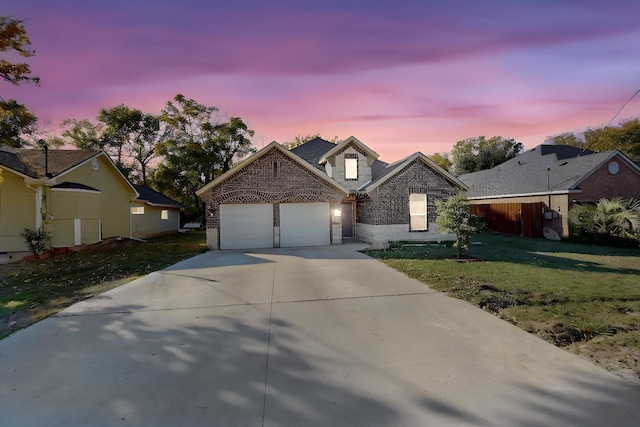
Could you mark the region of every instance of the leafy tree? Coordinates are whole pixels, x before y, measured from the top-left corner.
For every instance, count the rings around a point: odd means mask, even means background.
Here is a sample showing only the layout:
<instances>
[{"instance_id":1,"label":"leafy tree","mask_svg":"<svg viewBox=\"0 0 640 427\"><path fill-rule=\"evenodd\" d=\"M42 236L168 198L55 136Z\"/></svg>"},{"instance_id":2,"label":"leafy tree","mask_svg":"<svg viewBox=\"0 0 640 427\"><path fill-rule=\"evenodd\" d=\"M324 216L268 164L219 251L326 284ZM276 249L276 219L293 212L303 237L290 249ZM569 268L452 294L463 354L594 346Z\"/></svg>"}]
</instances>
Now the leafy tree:
<instances>
[{"instance_id":1,"label":"leafy tree","mask_svg":"<svg viewBox=\"0 0 640 427\"><path fill-rule=\"evenodd\" d=\"M580 135L573 133L569 132L565 132L554 136L550 136L545 139L545 143L551 145L566 145L579 148L586 148L584 139Z\"/></svg>"},{"instance_id":2,"label":"leafy tree","mask_svg":"<svg viewBox=\"0 0 640 427\"><path fill-rule=\"evenodd\" d=\"M102 137L104 125L99 123L93 123L86 119L82 120L68 119L62 123L63 130L61 134L66 140L68 142L74 145L81 150L104 150L106 141Z\"/></svg>"},{"instance_id":3,"label":"leafy tree","mask_svg":"<svg viewBox=\"0 0 640 427\"><path fill-rule=\"evenodd\" d=\"M436 224L439 232L444 233L455 233L457 238L454 246L457 250L457 258L459 259L464 251L468 250L471 236L482 230L484 226L480 218L475 215L471 214L468 200L462 192L445 200L436 200L436 209L437 215Z\"/></svg>"},{"instance_id":4,"label":"leafy tree","mask_svg":"<svg viewBox=\"0 0 640 427\"><path fill-rule=\"evenodd\" d=\"M108 109L104 108L100 110L97 118L98 122L94 123L87 120L66 120L62 125L67 128L61 133L65 138L79 149L94 150L102 150L111 156L118 167L128 177L146 184L149 166L150 162L156 157L155 145L166 137L166 128L156 116L144 113L140 110L130 108L124 105L120 105Z\"/></svg>"},{"instance_id":5,"label":"leafy tree","mask_svg":"<svg viewBox=\"0 0 640 427\"><path fill-rule=\"evenodd\" d=\"M180 201L185 207L186 214L203 216L203 207L195 193L200 188L232 167L235 159L240 158L255 151L249 139L255 133L239 118L233 117L227 122L213 123L212 114L218 111L215 107L203 105L178 93L173 100L168 102L159 118L168 125L168 137L157 146L157 152L162 158L153 175L153 185L160 191Z\"/></svg>"},{"instance_id":6,"label":"leafy tree","mask_svg":"<svg viewBox=\"0 0 640 427\"><path fill-rule=\"evenodd\" d=\"M248 137L254 137L254 131L249 129L242 119L237 117L232 117L229 121L214 125L207 123L203 125L203 130L217 147L220 171L223 173L230 169L235 158L242 158L257 151L252 146Z\"/></svg>"},{"instance_id":7,"label":"leafy tree","mask_svg":"<svg viewBox=\"0 0 640 427\"><path fill-rule=\"evenodd\" d=\"M576 226L582 232L592 235L597 243L609 244L617 238L626 239L640 239L640 201L628 200L619 198L607 199L602 198L595 204L576 205L569 210L569 219L572 225Z\"/></svg>"},{"instance_id":8,"label":"leafy tree","mask_svg":"<svg viewBox=\"0 0 640 427\"><path fill-rule=\"evenodd\" d=\"M512 138L506 138L499 136L495 136L488 139L484 136L480 136L458 141L454 144L451 155L455 169L455 174L459 175L492 168L514 157L525 149L523 144Z\"/></svg>"},{"instance_id":9,"label":"leafy tree","mask_svg":"<svg viewBox=\"0 0 640 427\"><path fill-rule=\"evenodd\" d=\"M19 104L16 100L10 99L7 101L0 99L0 145L4 144L10 147L18 148L22 147L25 143L23 136L34 131L37 119L34 115L29 112L25 105Z\"/></svg>"},{"instance_id":10,"label":"leafy tree","mask_svg":"<svg viewBox=\"0 0 640 427\"><path fill-rule=\"evenodd\" d=\"M36 52L31 50L31 43L24 26L24 22L10 17L0 17L0 52L7 52L11 54L16 54L24 58L28 58L33 56ZM11 62L3 58L0 61L0 76L6 81L12 84L17 85L22 82L39 84L40 80L38 77L30 77L31 72L29 64L22 62Z\"/></svg>"},{"instance_id":11,"label":"leafy tree","mask_svg":"<svg viewBox=\"0 0 640 427\"><path fill-rule=\"evenodd\" d=\"M134 168L133 175L137 176L138 180L147 186L149 175L149 166L152 160L157 157L155 147L167 137L167 127L157 116L149 114L144 114L139 123L139 128L133 139L129 142L129 154L132 160L137 163L138 168Z\"/></svg>"},{"instance_id":12,"label":"leafy tree","mask_svg":"<svg viewBox=\"0 0 640 427\"><path fill-rule=\"evenodd\" d=\"M429 158L442 168L447 171L449 171L452 166L452 163L447 154L441 155L440 153L436 153L427 157L429 157Z\"/></svg>"},{"instance_id":13,"label":"leafy tree","mask_svg":"<svg viewBox=\"0 0 640 427\"><path fill-rule=\"evenodd\" d=\"M11 147L18 148L24 145L23 135L29 133L34 130L37 119L25 106L12 99L6 100L0 97L0 145L6 144ZM0 52L7 53L11 56L27 58L32 56L36 53L30 49L31 43L24 27L23 22L9 17L0 16ZM0 60L0 76L5 81L17 86L22 82L39 84L40 79L36 77L30 77L31 72L29 64L22 62L8 61L4 56Z\"/></svg>"},{"instance_id":14,"label":"leafy tree","mask_svg":"<svg viewBox=\"0 0 640 427\"><path fill-rule=\"evenodd\" d=\"M599 128L590 128L582 132L568 132L546 138L545 142L557 145L567 145L587 149L598 152L612 150L618 150L623 153L635 162L640 162L640 121L637 117L622 122L615 126L606 126Z\"/></svg>"}]
</instances>

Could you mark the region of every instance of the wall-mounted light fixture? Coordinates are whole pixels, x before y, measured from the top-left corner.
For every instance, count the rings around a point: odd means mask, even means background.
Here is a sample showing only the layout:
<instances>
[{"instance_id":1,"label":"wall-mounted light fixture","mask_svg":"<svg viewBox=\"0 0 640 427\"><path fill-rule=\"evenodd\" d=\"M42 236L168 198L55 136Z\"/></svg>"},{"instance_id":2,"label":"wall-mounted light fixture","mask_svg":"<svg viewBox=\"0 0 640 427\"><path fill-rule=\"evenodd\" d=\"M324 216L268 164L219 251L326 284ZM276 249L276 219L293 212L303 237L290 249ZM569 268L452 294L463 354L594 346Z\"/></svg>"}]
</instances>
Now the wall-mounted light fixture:
<instances>
[{"instance_id":1,"label":"wall-mounted light fixture","mask_svg":"<svg viewBox=\"0 0 640 427\"><path fill-rule=\"evenodd\" d=\"M337 208L333 210L333 213L334 217L338 218L341 217L341 209Z\"/></svg>"}]
</instances>

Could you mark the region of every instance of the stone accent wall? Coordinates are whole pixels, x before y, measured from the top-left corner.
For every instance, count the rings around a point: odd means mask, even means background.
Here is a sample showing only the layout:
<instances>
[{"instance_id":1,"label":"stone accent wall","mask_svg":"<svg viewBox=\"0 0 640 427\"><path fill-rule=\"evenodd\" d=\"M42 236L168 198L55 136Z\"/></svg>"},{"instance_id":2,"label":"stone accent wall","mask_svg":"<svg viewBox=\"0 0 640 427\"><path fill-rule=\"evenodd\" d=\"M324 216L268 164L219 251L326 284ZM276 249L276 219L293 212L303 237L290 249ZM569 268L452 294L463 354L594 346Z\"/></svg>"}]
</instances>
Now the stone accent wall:
<instances>
[{"instance_id":1,"label":"stone accent wall","mask_svg":"<svg viewBox=\"0 0 640 427\"><path fill-rule=\"evenodd\" d=\"M360 224L356 224L356 234L359 239L368 243L378 243L385 247L388 242L395 241L449 241L457 239L455 234L442 234L437 232L437 226L432 222L429 226L429 231L414 232L409 230L409 224L382 225Z\"/></svg>"},{"instance_id":2,"label":"stone accent wall","mask_svg":"<svg viewBox=\"0 0 640 427\"><path fill-rule=\"evenodd\" d=\"M326 202L339 205L343 196L341 192L331 186L320 178L277 150L273 149L249 165L239 170L234 174L202 196L206 205L207 229L219 229L219 205L223 203L274 203L274 226L279 226L279 203Z\"/></svg>"},{"instance_id":3,"label":"stone accent wall","mask_svg":"<svg viewBox=\"0 0 640 427\"><path fill-rule=\"evenodd\" d=\"M366 196L357 201L357 223L376 225L410 224L409 205L409 193L427 193L427 215L429 224L435 223L436 217L435 200L440 199L445 199L458 193L459 189L419 159L416 159L386 182L375 188Z\"/></svg>"},{"instance_id":4,"label":"stone accent wall","mask_svg":"<svg viewBox=\"0 0 640 427\"><path fill-rule=\"evenodd\" d=\"M331 164L331 175L333 179L341 184L351 191L354 192L365 183L371 180L372 174L371 169L374 159L367 157L363 150L352 143L347 145L335 155L331 157L327 162ZM345 180L345 155L353 155L357 156L358 162L358 180Z\"/></svg>"}]
</instances>

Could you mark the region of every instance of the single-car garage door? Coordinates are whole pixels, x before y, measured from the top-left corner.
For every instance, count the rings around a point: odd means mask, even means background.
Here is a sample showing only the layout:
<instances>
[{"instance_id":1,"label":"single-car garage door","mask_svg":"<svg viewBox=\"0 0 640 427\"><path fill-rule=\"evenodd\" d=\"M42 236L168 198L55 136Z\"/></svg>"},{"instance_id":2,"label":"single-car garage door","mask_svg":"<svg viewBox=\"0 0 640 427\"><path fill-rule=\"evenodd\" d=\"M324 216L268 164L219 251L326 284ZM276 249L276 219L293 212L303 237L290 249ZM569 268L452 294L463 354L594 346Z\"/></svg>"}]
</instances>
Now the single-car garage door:
<instances>
[{"instance_id":1,"label":"single-car garage door","mask_svg":"<svg viewBox=\"0 0 640 427\"><path fill-rule=\"evenodd\" d=\"M330 245L330 205L326 202L319 202L317 203L284 203L280 204L280 247L312 246Z\"/></svg>"},{"instance_id":2,"label":"single-car garage door","mask_svg":"<svg viewBox=\"0 0 640 427\"><path fill-rule=\"evenodd\" d=\"M273 204L220 204L220 249L229 249L268 248L273 247Z\"/></svg>"}]
</instances>

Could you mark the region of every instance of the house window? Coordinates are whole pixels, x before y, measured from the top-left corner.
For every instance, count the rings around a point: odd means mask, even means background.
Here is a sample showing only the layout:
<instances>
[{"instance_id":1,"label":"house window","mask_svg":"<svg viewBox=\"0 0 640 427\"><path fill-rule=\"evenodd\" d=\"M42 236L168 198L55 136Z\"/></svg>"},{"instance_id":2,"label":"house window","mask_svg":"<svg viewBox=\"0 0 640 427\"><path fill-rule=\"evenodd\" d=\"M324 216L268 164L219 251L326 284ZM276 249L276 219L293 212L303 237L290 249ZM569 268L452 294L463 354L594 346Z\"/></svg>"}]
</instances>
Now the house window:
<instances>
[{"instance_id":1,"label":"house window","mask_svg":"<svg viewBox=\"0 0 640 427\"><path fill-rule=\"evenodd\" d=\"M164 220L168 220L169 218L169 211L165 209L164 208L161 212L161 219Z\"/></svg>"},{"instance_id":2,"label":"house window","mask_svg":"<svg viewBox=\"0 0 640 427\"><path fill-rule=\"evenodd\" d=\"M131 207L131 214L134 215L144 215L144 206L141 206L137 207Z\"/></svg>"},{"instance_id":3,"label":"house window","mask_svg":"<svg viewBox=\"0 0 640 427\"><path fill-rule=\"evenodd\" d=\"M273 161L272 168L272 176L273 178L277 178L279 174L279 165L278 161Z\"/></svg>"},{"instance_id":4,"label":"house window","mask_svg":"<svg viewBox=\"0 0 640 427\"><path fill-rule=\"evenodd\" d=\"M410 215L410 231L423 231L427 230L427 194L414 193L409 195Z\"/></svg>"},{"instance_id":5,"label":"house window","mask_svg":"<svg viewBox=\"0 0 640 427\"><path fill-rule=\"evenodd\" d=\"M357 154L345 154L345 180L358 180L358 161Z\"/></svg>"}]
</instances>

